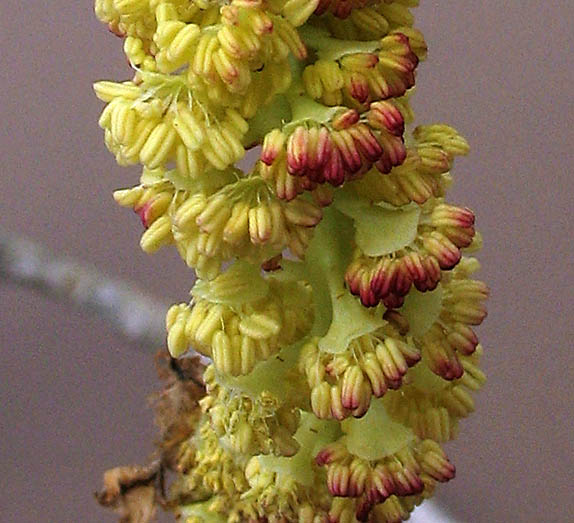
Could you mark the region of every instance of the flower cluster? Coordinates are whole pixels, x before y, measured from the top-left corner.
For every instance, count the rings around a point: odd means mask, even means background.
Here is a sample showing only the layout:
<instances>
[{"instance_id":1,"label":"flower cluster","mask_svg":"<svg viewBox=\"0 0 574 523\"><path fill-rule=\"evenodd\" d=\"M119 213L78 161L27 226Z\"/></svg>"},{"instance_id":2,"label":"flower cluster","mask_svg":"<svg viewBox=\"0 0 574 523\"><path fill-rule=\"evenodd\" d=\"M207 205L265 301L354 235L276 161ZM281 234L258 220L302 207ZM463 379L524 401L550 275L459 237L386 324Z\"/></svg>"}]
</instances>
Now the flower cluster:
<instances>
[{"instance_id":1,"label":"flower cluster","mask_svg":"<svg viewBox=\"0 0 574 523\"><path fill-rule=\"evenodd\" d=\"M350 453L344 442L340 441L331 444L323 449L316 457L317 464L326 466L329 492L334 496L347 499L338 503L335 510L331 510L330 521L337 522L344 521L340 513L341 509L352 507L357 520L366 521L374 506L383 505L392 496L399 498L420 495L433 489L437 482L445 482L453 478L455 470L438 444L431 439L421 441L415 440L399 450L376 459L365 459Z\"/></svg>"},{"instance_id":2,"label":"flower cluster","mask_svg":"<svg viewBox=\"0 0 574 523\"><path fill-rule=\"evenodd\" d=\"M205 378L209 395L202 399L202 409L209 418L211 427L215 432L224 446L238 454L274 454L282 456L292 456L298 451L299 445L293 436L299 425L300 413L294 402L286 403L289 399L283 401L267 391L260 392L258 396L254 397L221 387L215 379L216 372L214 367L207 367L205 374Z\"/></svg>"},{"instance_id":3,"label":"flower cluster","mask_svg":"<svg viewBox=\"0 0 574 523\"><path fill-rule=\"evenodd\" d=\"M402 384L403 379L409 368L419 362L421 355L419 350L400 339L385 335L382 328L379 333L374 333L361 336L352 341L345 352L341 354L333 354L319 350L317 338L309 342L302 348L299 363L300 371L305 374L311 393L311 406L314 413L318 418L325 419L331 418L342 420L350 416L361 417L368 411L371 401L371 396L381 397L390 389L398 389Z\"/></svg>"},{"instance_id":4,"label":"flower cluster","mask_svg":"<svg viewBox=\"0 0 574 523\"><path fill-rule=\"evenodd\" d=\"M258 362L266 360L279 351L282 346L290 345L303 337L312 325L312 317L306 313L311 301L309 288L297 282L282 282L270 278L250 287L249 277L254 278L254 271L237 265L240 270L230 270L233 274L224 273L210 282L202 282L194 287L192 305L186 304L173 305L169 310L166 319L168 349L174 357L180 356L192 345L196 351L211 357L217 370L232 376L249 374ZM217 292L221 288L225 288L224 292Z\"/></svg>"},{"instance_id":5,"label":"flower cluster","mask_svg":"<svg viewBox=\"0 0 574 523\"><path fill-rule=\"evenodd\" d=\"M400 306L413 285L420 291L434 290L441 279L442 272L453 268L460 262L462 255L461 249L470 246L475 235L474 224L474 215L471 210L442 203L440 199L435 199L421 207L421 215L414 241L402 249L383 256L371 257L367 256L358 248L355 252L353 261L348 267L345 275L347 284L352 293L359 296L364 306L375 306L381 301L389 308Z\"/></svg>"},{"instance_id":6,"label":"flower cluster","mask_svg":"<svg viewBox=\"0 0 574 523\"><path fill-rule=\"evenodd\" d=\"M171 379L159 402L163 462L178 474L165 504L187 523L224 522L396 522L407 518L415 506L432 495L436 484L453 479L455 470L439 444L457 436L458 422L475 410L472 394L486 381L478 363L483 351L474 329L486 317L487 286L471 277L480 265L471 255L481 244L472 210L447 200L455 157L468 153L467 141L447 124L409 126L415 118L410 104L418 67L428 50L410 12L419 0L96 0L96 14L122 42L134 76L124 83L105 81L95 84L96 95L106 104L100 119L106 145L121 165L142 164L140 184L115 192L116 202L137 212L143 226L141 248L148 253L172 244L197 277L189 302L172 305L166 316L167 346L173 366L178 361L193 377L193 383ZM247 170L237 164L252 149L254 164Z\"/></svg>"},{"instance_id":7,"label":"flower cluster","mask_svg":"<svg viewBox=\"0 0 574 523\"><path fill-rule=\"evenodd\" d=\"M351 109L344 110L322 125L302 124L294 128L289 136L276 128L265 137L262 149L260 171L262 177L274 184L276 193L280 198L291 200L303 191L316 189L317 185L327 183L333 186L340 186L347 180L360 176L374 164L380 173L388 173L392 168L404 162L406 153L402 137L404 129L404 120L399 110L390 102L376 102L371 105L368 111L360 115L357 110Z\"/></svg>"}]
</instances>

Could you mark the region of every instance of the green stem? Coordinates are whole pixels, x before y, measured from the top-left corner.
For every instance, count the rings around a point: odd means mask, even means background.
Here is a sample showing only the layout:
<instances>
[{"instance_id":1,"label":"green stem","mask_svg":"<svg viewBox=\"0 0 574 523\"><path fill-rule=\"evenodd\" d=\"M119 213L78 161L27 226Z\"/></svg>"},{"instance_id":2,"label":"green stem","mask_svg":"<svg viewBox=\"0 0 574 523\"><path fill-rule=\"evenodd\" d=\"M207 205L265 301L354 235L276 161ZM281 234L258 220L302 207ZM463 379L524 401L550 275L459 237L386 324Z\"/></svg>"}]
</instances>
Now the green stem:
<instances>
[{"instance_id":1,"label":"green stem","mask_svg":"<svg viewBox=\"0 0 574 523\"><path fill-rule=\"evenodd\" d=\"M313 290L313 296L315 311L315 321L312 334L316 336L324 336L328 331L333 319L333 305L339 295L346 294L344 287L344 272L351 258L351 250L353 233L351 221L332 207L324 209L324 215L321 223L316 227L313 239L307 251L305 261L305 272Z\"/></svg>"},{"instance_id":2,"label":"green stem","mask_svg":"<svg viewBox=\"0 0 574 523\"><path fill-rule=\"evenodd\" d=\"M305 263L309 280L312 285L315 309L315 322L312 334L323 338L319 341L319 349L331 353L344 352L352 340L360 336L373 331L384 325L380 311L364 308L348 291L343 284L346 268L351 260L354 234L353 221L332 207L326 209L321 224L316 228L315 235L307 252Z\"/></svg>"}]
</instances>

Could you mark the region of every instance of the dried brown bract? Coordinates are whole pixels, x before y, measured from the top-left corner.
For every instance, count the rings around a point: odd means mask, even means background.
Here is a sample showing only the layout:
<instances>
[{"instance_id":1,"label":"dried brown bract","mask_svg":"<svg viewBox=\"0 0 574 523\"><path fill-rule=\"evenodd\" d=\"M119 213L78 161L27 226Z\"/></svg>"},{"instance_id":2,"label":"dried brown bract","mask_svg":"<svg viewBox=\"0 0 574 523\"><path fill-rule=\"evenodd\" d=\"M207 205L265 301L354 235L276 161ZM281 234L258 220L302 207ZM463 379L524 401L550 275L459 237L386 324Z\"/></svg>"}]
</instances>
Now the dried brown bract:
<instances>
[{"instance_id":1,"label":"dried brown bract","mask_svg":"<svg viewBox=\"0 0 574 523\"><path fill-rule=\"evenodd\" d=\"M201 413L198 401L205 395L205 388L202 377L204 366L199 362L199 358L191 357L178 360L171 358L164 352L159 352L156 358L159 376L164 383L162 390L154 394L151 398L151 402L154 407L156 415L155 420L160 430L161 438L159 442L163 464L170 469L174 469L176 465L176 458L181 443L190 437L195 428Z\"/></svg>"},{"instance_id":2,"label":"dried brown bract","mask_svg":"<svg viewBox=\"0 0 574 523\"><path fill-rule=\"evenodd\" d=\"M105 472L103 479L104 489L96 494L97 501L103 506L112 508L121 516L120 523L147 523L153 520L157 505L162 497L161 493L163 478L162 466L158 460L148 466L126 466L113 468Z\"/></svg>"}]
</instances>

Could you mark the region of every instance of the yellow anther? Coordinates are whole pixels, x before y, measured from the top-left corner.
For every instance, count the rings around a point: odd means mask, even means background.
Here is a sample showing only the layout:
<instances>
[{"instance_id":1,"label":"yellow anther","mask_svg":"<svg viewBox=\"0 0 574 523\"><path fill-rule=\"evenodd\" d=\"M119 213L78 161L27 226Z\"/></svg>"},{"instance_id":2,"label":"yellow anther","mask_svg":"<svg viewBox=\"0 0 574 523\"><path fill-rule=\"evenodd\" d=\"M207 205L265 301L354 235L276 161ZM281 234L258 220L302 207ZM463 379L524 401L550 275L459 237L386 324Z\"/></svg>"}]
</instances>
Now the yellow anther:
<instances>
[{"instance_id":1,"label":"yellow anther","mask_svg":"<svg viewBox=\"0 0 574 523\"><path fill-rule=\"evenodd\" d=\"M141 149L139 155L140 161L149 168L152 169L159 167L165 163L171 153L176 141L176 132L171 125L164 122L157 124L150 134L144 145Z\"/></svg>"},{"instance_id":2,"label":"yellow anther","mask_svg":"<svg viewBox=\"0 0 574 523\"><path fill-rule=\"evenodd\" d=\"M123 98L129 100L134 100L141 96L141 92L139 87L130 82L120 83L105 81L94 83L94 91L99 99L105 102L110 102L118 98Z\"/></svg>"},{"instance_id":3,"label":"yellow anther","mask_svg":"<svg viewBox=\"0 0 574 523\"><path fill-rule=\"evenodd\" d=\"M264 314L252 314L246 318L242 319L239 325L239 329L242 334L256 340L264 340L272 337L278 334L280 329L280 323L275 319Z\"/></svg>"},{"instance_id":4,"label":"yellow anther","mask_svg":"<svg viewBox=\"0 0 574 523\"><path fill-rule=\"evenodd\" d=\"M156 252L159 248L174 241L171 231L171 224L169 216L162 216L153 223L144 233L141 238L140 243L141 249L148 253Z\"/></svg>"},{"instance_id":5,"label":"yellow anther","mask_svg":"<svg viewBox=\"0 0 574 523\"><path fill-rule=\"evenodd\" d=\"M199 118L193 115L192 111L183 103L179 103L177 107L177 112L172 124L186 147L192 151L195 151L200 148L205 138L205 135L203 125Z\"/></svg>"},{"instance_id":6,"label":"yellow anther","mask_svg":"<svg viewBox=\"0 0 574 523\"><path fill-rule=\"evenodd\" d=\"M248 225L250 205L244 201L240 201L234 205L231 211L231 215L223 230L223 240L232 245L238 245L248 236Z\"/></svg>"},{"instance_id":7,"label":"yellow anther","mask_svg":"<svg viewBox=\"0 0 574 523\"><path fill-rule=\"evenodd\" d=\"M268 203L262 203L257 206L249 210L249 225L248 223L250 239L253 244L261 244L266 242L271 238L272 232L272 218Z\"/></svg>"}]
</instances>

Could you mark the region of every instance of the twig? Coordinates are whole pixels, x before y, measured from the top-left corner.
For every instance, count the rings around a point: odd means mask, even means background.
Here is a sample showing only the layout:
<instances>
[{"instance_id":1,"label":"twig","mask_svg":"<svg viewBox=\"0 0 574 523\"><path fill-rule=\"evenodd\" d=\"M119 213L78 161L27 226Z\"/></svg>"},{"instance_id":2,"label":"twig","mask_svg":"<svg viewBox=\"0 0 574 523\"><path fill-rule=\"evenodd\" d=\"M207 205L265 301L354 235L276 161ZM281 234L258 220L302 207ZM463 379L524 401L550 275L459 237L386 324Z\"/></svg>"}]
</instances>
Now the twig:
<instances>
[{"instance_id":1,"label":"twig","mask_svg":"<svg viewBox=\"0 0 574 523\"><path fill-rule=\"evenodd\" d=\"M143 292L136 287L123 281L110 278L78 261L71 258L58 256L36 243L0 229L0 279L22 286L32 288L47 296L73 304L104 318L111 323L113 327L133 343L154 350L165 345L165 328L164 317L169 304ZM208 358L201 356L201 363L206 364L211 363Z\"/></svg>"}]
</instances>

